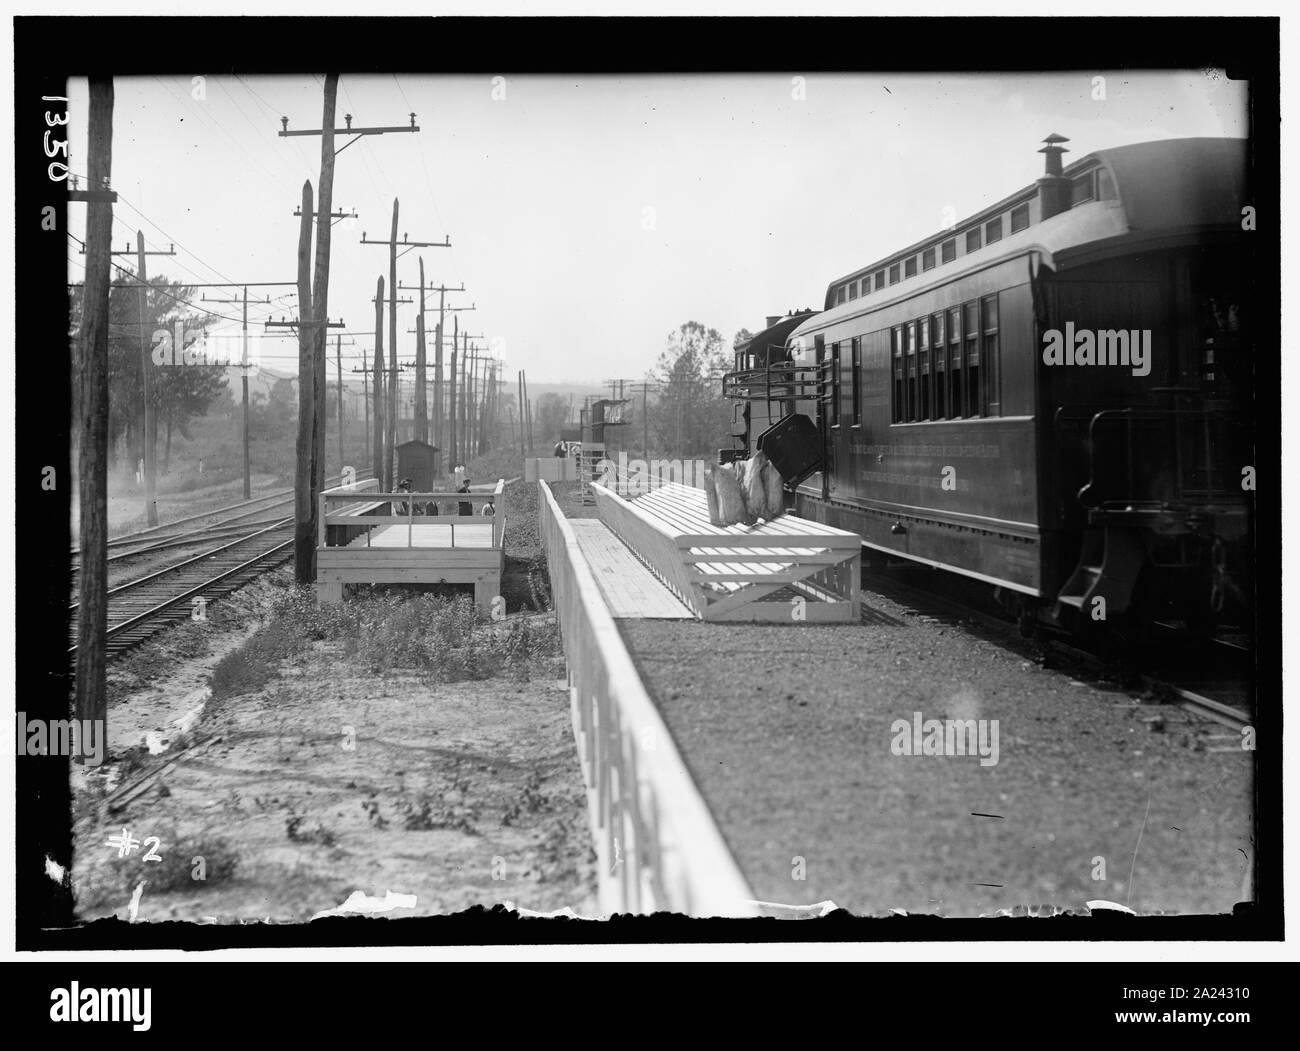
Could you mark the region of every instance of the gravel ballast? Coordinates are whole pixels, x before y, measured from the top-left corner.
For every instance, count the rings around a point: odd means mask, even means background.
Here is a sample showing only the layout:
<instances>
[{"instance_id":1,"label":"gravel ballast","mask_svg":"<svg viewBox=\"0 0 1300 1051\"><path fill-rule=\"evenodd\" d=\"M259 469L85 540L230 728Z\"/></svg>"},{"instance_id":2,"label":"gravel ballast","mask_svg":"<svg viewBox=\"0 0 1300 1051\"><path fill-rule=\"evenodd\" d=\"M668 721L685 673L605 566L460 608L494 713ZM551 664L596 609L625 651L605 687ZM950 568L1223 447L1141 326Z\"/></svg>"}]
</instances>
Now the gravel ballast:
<instances>
[{"instance_id":1,"label":"gravel ballast","mask_svg":"<svg viewBox=\"0 0 1300 1051\"><path fill-rule=\"evenodd\" d=\"M882 596L864 593L867 622L860 625L735 625L621 620L620 628L647 685L754 893L764 900L804 905L829 899L860 915L895 909L949 916L971 916L1038 904L1081 910L1092 899L1115 901L1142 913L1222 913L1241 900L1252 847L1252 756L1230 728L1054 671L956 624L921 615ZM983 766L979 755L894 755L896 719L912 725L918 711L923 719L998 720L998 762Z\"/></svg>"}]
</instances>

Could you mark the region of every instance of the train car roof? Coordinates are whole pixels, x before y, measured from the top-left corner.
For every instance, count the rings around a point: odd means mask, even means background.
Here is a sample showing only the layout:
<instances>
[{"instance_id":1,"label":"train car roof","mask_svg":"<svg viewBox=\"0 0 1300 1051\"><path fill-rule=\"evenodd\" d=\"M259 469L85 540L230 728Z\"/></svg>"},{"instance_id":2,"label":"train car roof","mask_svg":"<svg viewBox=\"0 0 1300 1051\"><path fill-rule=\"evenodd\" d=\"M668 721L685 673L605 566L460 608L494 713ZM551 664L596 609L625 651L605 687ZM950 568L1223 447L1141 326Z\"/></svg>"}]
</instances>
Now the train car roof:
<instances>
[{"instance_id":1,"label":"train car roof","mask_svg":"<svg viewBox=\"0 0 1300 1051\"><path fill-rule=\"evenodd\" d=\"M789 335L798 338L834 322L870 312L907 299L1011 257L1035 251L1049 268L1065 264L1085 246L1132 233L1144 234L1239 224L1246 195L1246 140L1219 138L1188 138L1141 143L1089 153L1062 171L1069 178L1103 165L1110 173L1116 190L1114 199L1088 201L924 272L857 299L832 305L829 291L827 309L810 317ZM1000 213L1020 201L1037 195L1032 184L947 230L833 281L829 289L898 263Z\"/></svg>"},{"instance_id":2,"label":"train car roof","mask_svg":"<svg viewBox=\"0 0 1300 1051\"><path fill-rule=\"evenodd\" d=\"M783 348L789 335L802 321L817 312L810 310L802 310L793 312L779 319L776 324L765 329L755 335L743 346L734 349L747 353L755 352L770 346Z\"/></svg>"}]
</instances>

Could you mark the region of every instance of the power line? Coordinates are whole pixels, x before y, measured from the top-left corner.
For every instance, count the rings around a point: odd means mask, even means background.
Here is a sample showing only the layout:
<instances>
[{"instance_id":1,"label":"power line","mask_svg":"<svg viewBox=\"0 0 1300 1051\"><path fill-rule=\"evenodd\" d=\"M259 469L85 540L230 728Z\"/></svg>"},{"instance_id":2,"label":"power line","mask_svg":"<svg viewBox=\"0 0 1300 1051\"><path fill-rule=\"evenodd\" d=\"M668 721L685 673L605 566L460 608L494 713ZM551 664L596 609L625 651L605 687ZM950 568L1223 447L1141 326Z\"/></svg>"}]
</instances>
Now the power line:
<instances>
[{"instance_id":1,"label":"power line","mask_svg":"<svg viewBox=\"0 0 1300 1051\"><path fill-rule=\"evenodd\" d=\"M215 116L206 109L193 107L187 99L183 87L179 95L160 76L154 75L153 78L168 94L188 111L201 117L210 125L214 127L227 137L241 153L260 169L262 173L274 182L276 178L273 173L235 138Z\"/></svg>"},{"instance_id":2,"label":"power line","mask_svg":"<svg viewBox=\"0 0 1300 1051\"><path fill-rule=\"evenodd\" d=\"M229 317L196 305L156 285L150 285L151 289L191 308L212 316L237 323L242 323L242 319ZM135 277L135 272L110 260L110 265L128 276ZM86 243L68 230L67 236L71 237L84 247Z\"/></svg>"},{"instance_id":3,"label":"power line","mask_svg":"<svg viewBox=\"0 0 1300 1051\"><path fill-rule=\"evenodd\" d=\"M176 245L208 270L227 281L234 283L228 276L213 266L147 216L138 208L118 192L119 201L124 204L165 237L168 238L169 243Z\"/></svg>"}]
</instances>

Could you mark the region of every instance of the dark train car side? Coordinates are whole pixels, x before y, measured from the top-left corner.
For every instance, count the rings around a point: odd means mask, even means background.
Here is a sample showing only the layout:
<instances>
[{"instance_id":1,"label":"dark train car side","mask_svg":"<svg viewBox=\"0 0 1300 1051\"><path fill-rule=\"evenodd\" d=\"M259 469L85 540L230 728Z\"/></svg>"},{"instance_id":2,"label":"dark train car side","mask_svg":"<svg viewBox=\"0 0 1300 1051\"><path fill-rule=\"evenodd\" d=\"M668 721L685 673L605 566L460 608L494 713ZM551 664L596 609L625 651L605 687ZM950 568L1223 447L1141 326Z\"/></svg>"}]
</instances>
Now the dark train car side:
<instances>
[{"instance_id":1,"label":"dark train car side","mask_svg":"<svg viewBox=\"0 0 1300 1051\"><path fill-rule=\"evenodd\" d=\"M1062 169L1062 138L1047 139L1045 176L951 229L831 283L824 311L806 319L789 335L789 363L803 375L781 408L816 420L822 469L798 482L794 502L798 514L859 532L870 550L960 573L993 585L1015 610L1075 629L1100 618L1133 626L1165 621L1189 628L1240 617L1249 603L1249 492L1242 488L1242 471L1252 461L1247 431L1251 380L1248 234L1242 232L1242 206L1247 203L1245 142L1225 139L1168 140L1097 151Z\"/></svg>"}]
</instances>

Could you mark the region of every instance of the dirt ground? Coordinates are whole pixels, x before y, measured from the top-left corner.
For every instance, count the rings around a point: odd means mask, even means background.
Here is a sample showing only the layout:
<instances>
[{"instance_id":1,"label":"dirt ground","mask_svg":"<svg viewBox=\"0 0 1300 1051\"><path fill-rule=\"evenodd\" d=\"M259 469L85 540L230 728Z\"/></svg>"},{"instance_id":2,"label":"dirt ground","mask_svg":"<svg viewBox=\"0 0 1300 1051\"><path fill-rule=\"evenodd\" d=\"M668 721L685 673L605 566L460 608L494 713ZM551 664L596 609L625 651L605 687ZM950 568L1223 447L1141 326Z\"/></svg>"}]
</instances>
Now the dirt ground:
<instances>
[{"instance_id":1,"label":"dirt ground","mask_svg":"<svg viewBox=\"0 0 1300 1051\"><path fill-rule=\"evenodd\" d=\"M109 718L112 762L74 774L76 855L72 879L80 916L218 922L257 918L297 922L339 907L359 891L391 917L452 913L477 904L509 903L543 913L570 906L579 915L596 915L594 861L584 791L573 744L562 658L544 659L544 674L523 682L504 678L441 683L415 671L375 675L333 641L316 641L280 664L270 682L251 692L210 701L207 686L217 662L268 626L265 617L279 591L264 579L239 592L219 617L167 631L113 668ZM163 767L158 779L121 811L109 812L105 796ZM125 855L108 841L125 830L140 844ZM142 861L150 845L162 861Z\"/></svg>"}]
</instances>

